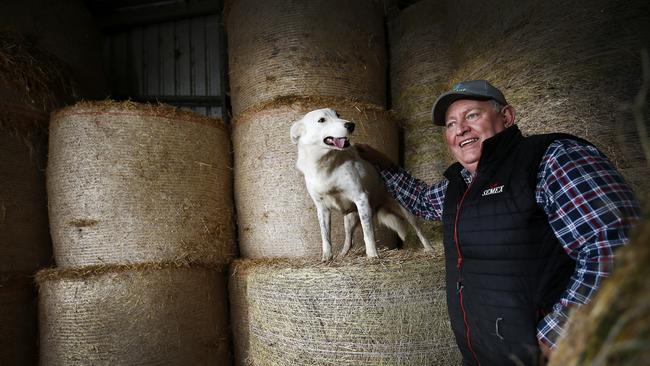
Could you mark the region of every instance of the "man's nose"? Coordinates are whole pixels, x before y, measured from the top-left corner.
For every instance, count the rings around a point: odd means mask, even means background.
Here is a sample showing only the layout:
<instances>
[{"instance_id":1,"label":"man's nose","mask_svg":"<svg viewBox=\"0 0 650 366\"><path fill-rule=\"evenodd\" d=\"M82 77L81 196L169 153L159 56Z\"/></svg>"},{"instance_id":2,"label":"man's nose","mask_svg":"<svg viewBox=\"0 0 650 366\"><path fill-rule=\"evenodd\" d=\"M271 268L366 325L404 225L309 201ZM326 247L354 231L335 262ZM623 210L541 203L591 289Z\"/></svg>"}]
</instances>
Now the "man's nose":
<instances>
[{"instance_id":1,"label":"man's nose","mask_svg":"<svg viewBox=\"0 0 650 366\"><path fill-rule=\"evenodd\" d=\"M344 126L351 134L354 131L355 127L355 123L350 122L346 122L344 125Z\"/></svg>"},{"instance_id":2,"label":"man's nose","mask_svg":"<svg viewBox=\"0 0 650 366\"><path fill-rule=\"evenodd\" d=\"M469 130L469 127L465 121L461 120L460 119L457 123L456 121L456 135L459 136L463 135L465 133Z\"/></svg>"}]
</instances>

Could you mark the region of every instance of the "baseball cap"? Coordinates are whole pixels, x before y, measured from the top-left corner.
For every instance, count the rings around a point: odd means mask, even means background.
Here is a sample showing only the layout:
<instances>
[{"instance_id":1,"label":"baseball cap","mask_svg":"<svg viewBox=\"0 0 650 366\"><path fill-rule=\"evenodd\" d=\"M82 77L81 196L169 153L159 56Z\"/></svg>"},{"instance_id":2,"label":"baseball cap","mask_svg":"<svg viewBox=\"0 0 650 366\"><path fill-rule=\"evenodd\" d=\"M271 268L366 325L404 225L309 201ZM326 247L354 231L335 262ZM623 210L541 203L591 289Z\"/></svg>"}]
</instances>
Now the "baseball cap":
<instances>
[{"instance_id":1,"label":"baseball cap","mask_svg":"<svg viewBox=\"0 0 650 366\"><path fill-rule=\"evenodd\" d=\"M444 126L445 122L445 115L448 108L453 102L462 99L489 100L494 100L503 105L507 105L505 98L501 91L485 80L469 80L467 81L462 81L454 85L450 91L446 92L439 96L433 106L432 113L432 120L435 125Z\"/></svg>"}]
</instances>

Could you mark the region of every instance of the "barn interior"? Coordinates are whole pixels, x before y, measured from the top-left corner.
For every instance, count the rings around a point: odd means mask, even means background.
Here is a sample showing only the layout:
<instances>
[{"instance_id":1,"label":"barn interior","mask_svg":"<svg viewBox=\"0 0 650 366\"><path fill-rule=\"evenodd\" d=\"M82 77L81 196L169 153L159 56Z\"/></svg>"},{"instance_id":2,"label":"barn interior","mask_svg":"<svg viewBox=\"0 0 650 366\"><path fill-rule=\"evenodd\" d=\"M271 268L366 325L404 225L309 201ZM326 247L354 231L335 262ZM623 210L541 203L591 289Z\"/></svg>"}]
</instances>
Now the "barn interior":
<instances>
[{"instance_id":1,"label":"barn interior","mask_svg":"<svg viewBox=\"0 0 650 366\"><path fill-rule=\"evenodd\" d=\"M453 160L445 144L442 129L431 122L431 107L438 96L460 80L487 79L503 91L517 111L517 126L527 135L562 131L591 141L613 161L640 200L645 215L614 273L591 308L576 314L572 331L551 365L642 364L650 358L650 326L647 236L650 199L650 137L647 129L650 76L650 2L642 0L547 1L407 0L65 0L49 1L25 0L0 3L0 365L443 365L461 364L446 309L442 228L438 223L418 221L437 250L425 253L411 232L403 242L387 229L378 228L379 262L364 257L362 234L357 230L352 255L321 263L321 240L316 209L295 166L297 150L288 133L293 122L312 109L330 107L357 124L353 142L371 144L429 185L439 180ZM331 221L334 252L339 253L344 236L342 215L334 213Z\"/></svg>"}]
</instances>

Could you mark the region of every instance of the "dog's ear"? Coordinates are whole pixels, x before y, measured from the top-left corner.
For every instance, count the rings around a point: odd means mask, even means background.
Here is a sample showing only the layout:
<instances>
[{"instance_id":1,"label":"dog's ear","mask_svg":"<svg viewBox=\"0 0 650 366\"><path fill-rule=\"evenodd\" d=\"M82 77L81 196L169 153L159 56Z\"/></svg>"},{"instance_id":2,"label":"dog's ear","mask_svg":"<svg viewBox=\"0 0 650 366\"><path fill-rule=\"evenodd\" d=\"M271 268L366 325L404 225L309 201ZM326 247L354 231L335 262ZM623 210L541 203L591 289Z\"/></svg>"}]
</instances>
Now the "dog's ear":
<instances>
[{"instance_id":1,"label":"dog's ear","mask_svg":"<svg viewBox=\"0 0 650 366\"><path fill-rule=\"evenodd\" d=\"M293 124L290 130L291 139L292 143L297 144L300 137L304 131L304 126L302 122L302 118Z\"/></svg>"}]
</instances>

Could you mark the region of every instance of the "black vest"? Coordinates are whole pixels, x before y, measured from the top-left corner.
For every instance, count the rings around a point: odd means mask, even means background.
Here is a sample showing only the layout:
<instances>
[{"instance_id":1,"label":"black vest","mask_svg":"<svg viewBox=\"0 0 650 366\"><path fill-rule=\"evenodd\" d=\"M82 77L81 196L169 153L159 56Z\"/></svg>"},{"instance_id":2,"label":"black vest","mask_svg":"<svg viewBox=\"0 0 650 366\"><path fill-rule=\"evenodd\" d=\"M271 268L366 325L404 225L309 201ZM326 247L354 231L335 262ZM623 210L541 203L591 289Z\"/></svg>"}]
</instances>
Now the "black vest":
<instances>
[{"instance_id":1,"label":"black vest","mask_svg":"<svg viewBox=\"0 0 650 366\"><path fill-rule=\"evenodd\" d=\"M460 173L462 166L458 163L453 164L444 174L450 180L445 199L443 216L446 269L447 304L453 330L465 365L515 365L514 358L526 365L536 365L539 351L536 336L536 325L543 315L550 310L565 290L576 263L566 254L554 235L544 211L536 202L535 193L539 163L551 142L560 138L576 138L569 135L557 134L541 135L524 138L515 125L485 141L475 178L468 188Z\"/></svg>"}]
</instances>

